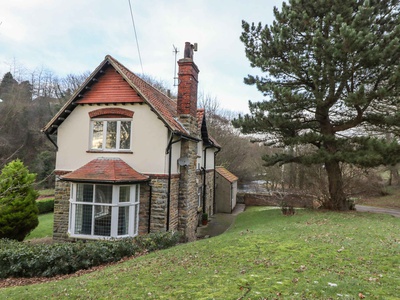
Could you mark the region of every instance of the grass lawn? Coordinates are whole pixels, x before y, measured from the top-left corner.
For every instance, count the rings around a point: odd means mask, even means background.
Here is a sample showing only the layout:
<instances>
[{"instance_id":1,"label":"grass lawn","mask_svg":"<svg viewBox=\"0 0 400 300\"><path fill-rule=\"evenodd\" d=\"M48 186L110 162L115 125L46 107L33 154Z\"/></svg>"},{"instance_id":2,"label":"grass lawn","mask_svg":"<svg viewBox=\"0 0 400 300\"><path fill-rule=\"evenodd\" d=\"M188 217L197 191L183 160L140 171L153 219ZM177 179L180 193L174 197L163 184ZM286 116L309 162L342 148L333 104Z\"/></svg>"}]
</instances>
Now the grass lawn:
<instances>
[{"instance_id":1,"label":"grass lawn","mask_svg":"<svg viewBox=\"0 0 400 300\"><path fill-rule=\"evenodd\" d=\"M42 197L54 196L55 190L53 189L46 189L44 190L39 190L38 193L39 191L39 196Z\"/></svg>"},{"instance_id":2,"label":"grass lawn","mask_svg":"<svg viewBox=\"0 0 400 300\"><path fill-rule=\"evenodd\" d=\"M253 207L238 216L235 223L228 232L217 237L181 245L134 259L85 275L64 280L26 286L0 289L0 299L262 299L359 299L362 295L367 299L399 299L400 281L400 219L386 215L350 212L340 213L297 210L296 215L289 217L283 216L278 209L258 208Z\"/></svg>"},{"instance_id":3,"label":"grass lawn","mask_svg":"<svg viewBox=\"0 0 400 300\"><path fill-rule=\"evenodd\" d=\"M53 213L49 213L45 214L39 215L39 224L25 239L25 240L29 240L39 238L52 237L53 231Z\"/></svg>"}]
</instances>

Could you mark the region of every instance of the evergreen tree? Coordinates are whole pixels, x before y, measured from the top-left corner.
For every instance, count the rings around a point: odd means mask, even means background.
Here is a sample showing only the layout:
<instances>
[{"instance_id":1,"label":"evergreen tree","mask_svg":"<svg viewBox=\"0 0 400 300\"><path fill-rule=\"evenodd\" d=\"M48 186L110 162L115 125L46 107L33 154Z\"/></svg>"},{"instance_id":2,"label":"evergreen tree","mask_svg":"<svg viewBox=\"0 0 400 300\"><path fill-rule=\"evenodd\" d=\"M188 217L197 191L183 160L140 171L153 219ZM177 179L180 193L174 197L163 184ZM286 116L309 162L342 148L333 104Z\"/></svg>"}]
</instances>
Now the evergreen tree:
<instances>
[{"instance_id":1,"label":"evergreen tree","mask_svg":"<svg viewBox=\"0 0 400 300\"><path fill-rule=\"evenodd\" d=\"M29 172L20 160L15 160L6 165L3 169L0 175L0 238L7 238L22 241L38 224L38 210L36 202L38 194L32 186L35 180L36 175Z\"/></svg>"},{"instance_id":2,"label":"evergreen tree","mask_svg":"<svg viewBox=\"0 0 400 300\"><path fill-rule=\"evenodd\" d=\"M18 85L18 82L15 80L10 72L7 72L3 77L3 78L0 84L0 99L4 100L2 101L8 101L11 96L15 87Z\"/></svg>"},{"instance_id":3,"label":"evergreen tree","mask_svg":"<svg viewBox=\"0 0 400 300\"><path fill-rule=\"evenodd\" d=\"M380 135L368 135L367 132L386 132L400 129L400 35L399 0L290 0L288 4L284 2L280 11L274 7L275 20L272 25L250 24L243 20L241 40L244 44L246 55L252 66L262 69L263 76L248 75L244 82L255 86L269 99L262 102L249 102L250 114L238 118L233 123L245 133L266 133L269 140L284 148L302 145L312 145L311 151L300 154L291 152L262 158L270 165L292 163L324 165L328 179L329 199L323 204L327 209L344 210L350 209L343 188L341 165L345 163L371 167L383 164L394 164L400 161L400 147L397 141L390 142Z\"/></svg>"}]
</instances>

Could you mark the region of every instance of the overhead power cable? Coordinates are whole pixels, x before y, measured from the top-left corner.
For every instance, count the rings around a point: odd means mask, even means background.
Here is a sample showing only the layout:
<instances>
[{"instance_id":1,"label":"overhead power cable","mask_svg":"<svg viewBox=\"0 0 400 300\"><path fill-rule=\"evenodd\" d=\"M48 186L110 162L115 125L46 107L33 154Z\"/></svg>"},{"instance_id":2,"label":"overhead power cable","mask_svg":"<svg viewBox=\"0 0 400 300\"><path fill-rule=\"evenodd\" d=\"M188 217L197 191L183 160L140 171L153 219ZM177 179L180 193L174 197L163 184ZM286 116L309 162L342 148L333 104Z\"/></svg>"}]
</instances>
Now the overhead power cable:
<instances>
[{"instance_id":1,"label":"overhead power cable","mask_svg":"<svg viewBox=\"0 0 400 300\"><path fill-rule=\"evenodd\" d=\"M142 73L143 74L144 74L142 62L140 51L137 35L134 19L132 10L131 1L129 0L128 1L130 9L131 18L133 26L135 36L137 47L139 59L141 67Z\"/></svg>"}]
</instances>

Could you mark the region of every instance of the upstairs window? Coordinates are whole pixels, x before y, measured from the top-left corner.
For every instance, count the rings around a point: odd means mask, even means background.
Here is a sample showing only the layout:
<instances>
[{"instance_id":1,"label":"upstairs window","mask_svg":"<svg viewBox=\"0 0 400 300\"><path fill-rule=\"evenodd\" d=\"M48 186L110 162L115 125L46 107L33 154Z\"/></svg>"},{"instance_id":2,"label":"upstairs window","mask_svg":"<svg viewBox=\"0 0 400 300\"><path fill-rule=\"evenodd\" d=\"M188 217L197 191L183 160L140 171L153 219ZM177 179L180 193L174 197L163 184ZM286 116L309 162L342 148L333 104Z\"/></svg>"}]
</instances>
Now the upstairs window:
<instances>
[{"instance_id":1,"label":"upstairs window","mask_svg":"<svg viewBox=\"0 0 400 300\"><path fill-rule=\"evenodd\" d=\"M95 119L91 121L91 150L111 150L109 151L130 150L131 148L131 120L121 119L122 120L111 119L107 119L103 120L99 119Z\"/></svg>"},{"instance_id":2,"label":"upstairs window","mask_svg":"<svg viewBox=\"0 0 400 300\"><path fill-rule=\"evenodd\" d=\"M91 129L89 150L102 151L126 151L131 150L131 135L133 111L115 107L113 108L104 108L89 112L91 120L90 131Z\"/></svg>"}]
</instances>

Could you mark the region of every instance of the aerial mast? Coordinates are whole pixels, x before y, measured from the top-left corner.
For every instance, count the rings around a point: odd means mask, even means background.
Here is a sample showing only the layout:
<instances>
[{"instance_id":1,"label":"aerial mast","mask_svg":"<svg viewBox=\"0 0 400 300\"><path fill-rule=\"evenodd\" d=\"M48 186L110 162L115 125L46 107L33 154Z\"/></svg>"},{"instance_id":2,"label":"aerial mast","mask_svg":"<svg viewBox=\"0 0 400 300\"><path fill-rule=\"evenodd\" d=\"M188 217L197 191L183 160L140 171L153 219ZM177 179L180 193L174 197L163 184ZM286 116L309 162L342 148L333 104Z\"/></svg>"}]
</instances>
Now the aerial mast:
<instances>
[{"instance_id":1,"label":"aerial mast","mask_svg":"<svg viewBox=\"0 0 400 300\"><path fill-rule=\"evenodd\" d=\"M174 81L173 86L175 87L179 85L178 78L176 73L177 59L177 53L180 51L178 51L176 46L173 45L174 61L174 75L173 79Z\"/></svg>"}]
</instances>

